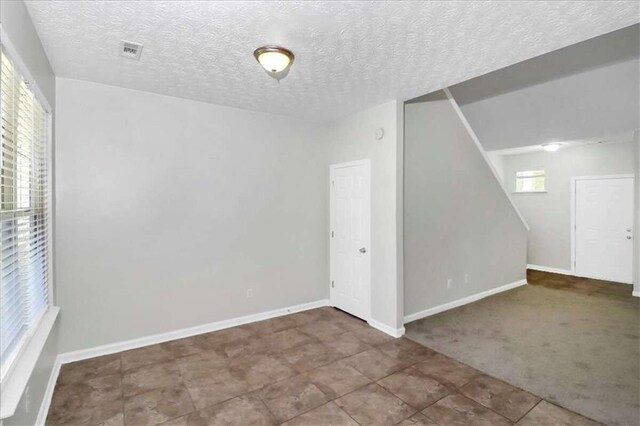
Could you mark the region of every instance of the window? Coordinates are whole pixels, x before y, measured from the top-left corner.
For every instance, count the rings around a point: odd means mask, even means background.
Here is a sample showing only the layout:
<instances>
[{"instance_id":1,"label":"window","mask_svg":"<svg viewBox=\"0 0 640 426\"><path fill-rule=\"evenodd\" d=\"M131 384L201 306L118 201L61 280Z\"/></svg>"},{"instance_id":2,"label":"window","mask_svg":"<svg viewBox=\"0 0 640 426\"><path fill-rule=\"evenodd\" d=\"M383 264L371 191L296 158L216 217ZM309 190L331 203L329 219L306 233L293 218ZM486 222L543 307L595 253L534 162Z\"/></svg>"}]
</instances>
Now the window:
<instances>
[{"instance_id":1,"label":"window","mask_svg":"<svg viewBox=\"0 0 640 426\"><path fill-rule=\"evenodd\" d=\"M0 380L4 381L14 362L33 333L40 320L49 307L48 256L48 161L47 156L48 114L2 49L0 64L0 112L1 134L0 165L0 364Z\"/></svg>"},{"instance_id":2,"label":"window","mask_svg":"<svg viewBox=\"0 0 640 426\"><path fill-rule=\"evenodd\" d=\"M545 170L537 170L535 171L522 171L516 173L516 192L545 192Z\"/></svg>"}]
</instances>

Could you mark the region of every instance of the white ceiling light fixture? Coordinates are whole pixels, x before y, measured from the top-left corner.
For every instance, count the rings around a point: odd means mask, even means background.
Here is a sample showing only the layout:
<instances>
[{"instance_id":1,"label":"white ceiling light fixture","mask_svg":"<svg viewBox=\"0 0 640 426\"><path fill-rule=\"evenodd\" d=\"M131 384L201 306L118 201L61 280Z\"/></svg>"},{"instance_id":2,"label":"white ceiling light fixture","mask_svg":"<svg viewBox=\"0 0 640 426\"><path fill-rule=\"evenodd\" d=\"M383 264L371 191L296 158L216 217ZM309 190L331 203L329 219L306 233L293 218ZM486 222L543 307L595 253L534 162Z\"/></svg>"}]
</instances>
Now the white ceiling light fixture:
<instances>
[{"instance_id":1,"label":"white ceiling light fixture","mask_svg":"<svg viewBox=\"0 0 640 426\"><path fill-rule=\"evenodd\" d=\"M288 49L282 47L271 45L260 47L254 51L254 56L267 73L272 77L278 81L287 76L294 59L294 54Z\"/></svg>"},{"instance_id":2,"label":"white ceiling light fixture","mask_svg":"<svg viewBox=\"0 0 640 426\"><path fill-rule=\"evenodd\" d=\"M550 143L546 144L543 144L542 147L545 151L550 152L554 152L559 150L561 146L561 144L559 143Z\"/></svg>"}]
</instances>

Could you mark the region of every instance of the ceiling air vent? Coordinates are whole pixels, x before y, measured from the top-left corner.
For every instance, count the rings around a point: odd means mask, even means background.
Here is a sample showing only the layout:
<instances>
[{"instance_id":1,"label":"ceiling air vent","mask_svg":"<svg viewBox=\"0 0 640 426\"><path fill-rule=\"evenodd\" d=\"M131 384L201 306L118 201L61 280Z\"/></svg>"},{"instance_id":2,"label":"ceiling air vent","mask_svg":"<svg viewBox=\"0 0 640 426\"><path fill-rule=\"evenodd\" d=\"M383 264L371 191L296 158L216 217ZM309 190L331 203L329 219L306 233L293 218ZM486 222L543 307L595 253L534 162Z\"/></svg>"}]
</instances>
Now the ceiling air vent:
<instances>
[{"instance_id":1,"label":"ceiling air vent","mask_svg":"<svg viewBox=\"0 0 640 426\"><path fill-rule=\"evenodd\" d=\"M120 56L131 59L139 60L140 58L143 46L142 44L123 40L120 44Z\"/></svg>"}]
</instances>

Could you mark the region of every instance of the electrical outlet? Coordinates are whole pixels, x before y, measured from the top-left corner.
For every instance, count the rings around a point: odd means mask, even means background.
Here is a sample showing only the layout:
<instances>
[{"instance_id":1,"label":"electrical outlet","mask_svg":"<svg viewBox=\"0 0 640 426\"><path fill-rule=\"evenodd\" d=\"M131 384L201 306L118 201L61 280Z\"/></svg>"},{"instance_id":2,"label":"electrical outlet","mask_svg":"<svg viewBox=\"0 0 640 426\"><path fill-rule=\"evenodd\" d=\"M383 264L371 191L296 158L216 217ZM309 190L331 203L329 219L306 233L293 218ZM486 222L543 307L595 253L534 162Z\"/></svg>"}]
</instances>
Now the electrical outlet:
<instances>
[{"instance_id":1,"label":"electrical outlet","mask_svg":"<svg viewBox=\"0 0 640 426\"><path fill-rule=\"evenodd\" d=\"M246 293L246 297L249 298L253 298L254 294L253 288L248 288L250 289L247 289Z\"/></svg>"},{"instance_id":2,"label":"electrical outlet","mask_svg":"<svg viewBox=\"0 0 640 426\"><path fill-rule=\"evenodd\" d=\"M467 284L469 283L469 274L465 274L464 277L464 283Z\"/></svg>"},{"instance_id":3,"label":"electrical outlet","mask_svg":"<svg viewBox=\"0 0 640 426\"><path fill-rule=\"evenodd\" d=\"M447 278L447 288L451 288L453 283L453 279L449 278L448 280Z\"/></svg>"}]
</instances>

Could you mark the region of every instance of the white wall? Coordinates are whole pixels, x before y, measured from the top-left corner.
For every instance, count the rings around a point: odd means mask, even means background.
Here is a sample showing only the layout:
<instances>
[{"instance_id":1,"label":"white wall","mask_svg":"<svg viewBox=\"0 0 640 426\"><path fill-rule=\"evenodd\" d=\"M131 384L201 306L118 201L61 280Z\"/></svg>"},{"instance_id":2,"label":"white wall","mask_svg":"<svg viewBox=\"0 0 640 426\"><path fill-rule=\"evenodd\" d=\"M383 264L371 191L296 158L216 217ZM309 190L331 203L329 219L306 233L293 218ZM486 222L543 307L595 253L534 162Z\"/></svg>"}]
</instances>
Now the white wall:
<instances>
[{"instance_id":1,"label":"white wall","mask_svg":"<svg viewBox=\"0 0 640 426\"><path fill-rule=\"evenodd\" d=\"M326 147L317 142L315 126L289 118L235 109L76 80L57 79L57 238L56 242L58 295L61 311L60 352L91 347L328 298L327 197ZM253 288L254 298L246 299L246 289Z\"/></svg>"},{"instance_id":2,"label":"white wall","mask_svg":"<svg viewBox=\"0 0 640 426\"><path fill-rule=\"evenodd\" d=\"M11 43L15 49L48 103L53 107L56 100L55 77L29 15L22 1L0 1L0 23L4 32L9 38ZM13 416L2 421L3 426L35 424L38 413L58 351L58 321L53 327L32 373L24 393Z\"/></svg>"},{"instance_id":3,"label":"white wall","mask_svg":"<svg viewBox=\"0 0 640 426\"><path fill-rule=\"evenodd\" d=\"M405 315L412 315L469 296L525 279L527 231L490 168L473 141L453 107L442 91L405 103L404 180L404 249ZM447 279L453 279L451 288L447 287Z\"/></svg>"},{"instance_id":4,"label":"white wall","mask_svg":"<svg viewBox=\"0 0 640 426\"><path fill-rule=\"evenodd\" d=\"M570 192L571 186L571 177L576 176L619 174L634 173L634 143L628 143L594 144L575 147L568 147L552 153L541 151L530 153L504 156L505 183L509 191L515 191L515 173L519 171L544 169L546 174L546 193L513 194L512 198L531 227L528 245L528 263L534 265L571 270Z\"/></svg>"},{"instance_id":5,"label":"white wall","mask_svg":"<svg viewBox=\"0 0 640 426\"><path fill-rule=\"evenodd\" d=\"M390 328L399 329L403 327L402 316L402 275L399 269L402 265L401 252L398 247L402 237L398 231L398 221L401 214L401 196L398 192L402 185L398 154L402 144L402 104L392 101L334 122L326 126L319 140L328 147L328 165L363 159L371 159L372 175L371 180L372 198L371 226L372 230L371 246L372 274L372 319ZM376 128L384 128L385 134L383 140L376 140L374 136Z\"/></svg>"}]
</instances>

